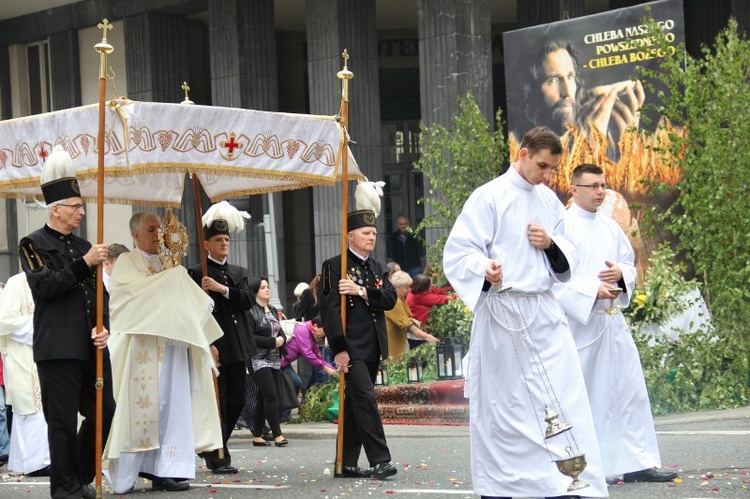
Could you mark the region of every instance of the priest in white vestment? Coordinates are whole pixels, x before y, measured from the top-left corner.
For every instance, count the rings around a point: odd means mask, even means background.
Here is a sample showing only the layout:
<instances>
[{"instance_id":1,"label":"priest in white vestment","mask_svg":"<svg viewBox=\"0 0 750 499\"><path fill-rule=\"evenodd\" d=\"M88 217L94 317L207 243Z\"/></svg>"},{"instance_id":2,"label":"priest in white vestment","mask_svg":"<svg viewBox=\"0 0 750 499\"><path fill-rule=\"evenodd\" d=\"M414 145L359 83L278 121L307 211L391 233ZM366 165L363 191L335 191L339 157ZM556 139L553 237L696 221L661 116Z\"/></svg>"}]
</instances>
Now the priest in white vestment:
<instances>
[{"instance_id":1,"label":"priest in white vestment","mask_svg":"<svg viewBox=\"0 0 750 499\"><path fill-rule=\"evenodd\" d=\"M573 170L570 190L573 200L565 216L565 236L576 248L578 263L569 282L555 287L555 293L568 318L570 328L577 346L606 475L613 478L623 475L624 481L669 481L677 477L677 473L657 470L661 464L650 404L638 351L620 308L629 306L637 276L633 249L625 233L613 219L597 211L605 200L607 187L602 169L593 164L583 164ZM612 288L622 289L619 297L611 293Z\"/></svg>"},{"instance_id":2,"label":"priest in white vestment","mask_svg":"<svg viewBox=\"0 0 750 499\"><path fill-rule=\"evenodd\" d=\"M551 290L554 283L568 280L575 265L574 249L562 236L564 208L552 190L545 186L560 163L562 148L558 136L547 127L537 127L524 136L517 161L502 175L475 190L465 204L451 231L444 250L443 263L446 276L461 298L474 312L466 389L470 402L471 467L475 493L485 497L546 497L567 496L572 479L560 473L554 461L583 454L588 464L579 478L589 485L571 493L585 497L607 497L608 493L584 383L574 343L564 315ZM557 413L560 420L572 425L572 429L546 439L546 407Z\"/></svg>"},{"instance_id":3,"label":"priest in white vestment","mask_svg":"<svg viewBox=\"0 0 750 499\"><path fill-rule=\"evenodd\" d=\"M195 453L222 448L222 437L212 377L213 361L209 345L223 334L212 315L213 301L193 282L182 265L164 270L158 252L157 232L160 218L152 213L140 212L132 215L130 227L136 243L135 250L119 255L109 283L111 322L110 344L115 397L117 405L104 457L109 460L108 477L116 494L124 493L132 489L139 475L151 479L153 490L180 491L190 489L187 480L195 478Z\"/></svg>"},{"instance_id":4,"label":"priest in white vestment","mask_svg":"<svg viewBox=\"0 0 750 499\"><path fill-rule=\"evenodd\" d=\"M9 471L38 476L49 474L50 456L47 435L47 426L42 409L41 392L36 365L33 359L33 316L35 305L24 271L9 278L0 300L0 349L3 359L6 395L6 401L13 409L12 436L8 464Z\"/></svg>"}]
</instances>

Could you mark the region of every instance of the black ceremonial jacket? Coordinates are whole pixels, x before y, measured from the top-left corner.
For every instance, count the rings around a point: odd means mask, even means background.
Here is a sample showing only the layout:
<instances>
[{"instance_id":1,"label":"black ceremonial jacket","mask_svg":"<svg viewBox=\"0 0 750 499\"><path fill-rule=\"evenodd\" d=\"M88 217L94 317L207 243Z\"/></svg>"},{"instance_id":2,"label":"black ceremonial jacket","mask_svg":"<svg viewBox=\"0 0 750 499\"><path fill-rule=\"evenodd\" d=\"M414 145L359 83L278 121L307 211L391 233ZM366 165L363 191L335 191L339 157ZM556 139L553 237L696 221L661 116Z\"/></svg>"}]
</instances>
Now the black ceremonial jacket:
<instances>
[{"instance_id":1,"label":"black ceremonial jacket","mask_svg":"<svg viewBox=\"0 0 750 499\"><path fill-rule=\"evenodd\" d=\"M91 332L96 324L96 270L87 265L83 258L92 246L89 242L73 234L64 235L46 225L20 241L19 249L21 264L26 276L35 302L33 348L35 362L63 359L94 360L96 348L91 338ZM109 329L109 294L104 290L104 327ZM108 349L104 349L103 356L109 357Z\"/></svg>"},{"instance_id":2,"label":"black ceremonial jacket","mask_svg":"<svg viewBox=\"0 0 750 499\"><path fill-rule=\"evenodd\" d=\"M321 315L325 332L334 355L342 351L346 350L352 360L362 360L375 363L380 358L387 359L388 353L385 311L393 308L397 302L397 294L389 280L387 268L384 262L371 258L364 261L347 250L347 274L358 284L366 288L369 302L358 296L346 296L346 319L347 329L344 337L340 316L340 295L338 291L338 282L341 278L340 266L341 255L331 258L323 263L321 276L322 282Z\"/></svg>"},{"instance_id":3,"label":"black ceremonial jacket","mask_svg":"<svg viewBox=\"0 0 750 499\"><path fill-rule=\"evenodd\" d=\"M213 315L225 334L213 344L219 350L220 363L244 362L252 358L256 351L255 345L245 312L250 309L255 302L249 287L248 270L240 266L229 264L222 265L208 258L207 263L208 276L229 288L229 300L215 291L210 291L209 295L214 301ZM201 287L202 273L202 266L198 265L189 270L189 274L197 284Z\"/></svg>"}]
</instances>

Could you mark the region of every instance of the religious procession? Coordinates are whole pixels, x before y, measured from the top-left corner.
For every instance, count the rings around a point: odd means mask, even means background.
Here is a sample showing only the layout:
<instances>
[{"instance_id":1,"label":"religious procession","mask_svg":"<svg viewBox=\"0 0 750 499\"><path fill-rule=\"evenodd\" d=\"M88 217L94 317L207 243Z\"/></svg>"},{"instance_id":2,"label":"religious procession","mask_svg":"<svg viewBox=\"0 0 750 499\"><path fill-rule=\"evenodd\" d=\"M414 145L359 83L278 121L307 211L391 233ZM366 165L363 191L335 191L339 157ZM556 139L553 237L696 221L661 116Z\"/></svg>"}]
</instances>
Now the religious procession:
<instances>
[{"instance_id":1,"label":"religious procession","mask_svg":"<svg viewBox=\"0 0 750 499\"><path fill-rule=\"evenodd\" d=\"M584 32L604 19L618 28L584 37L600 44L625 35L644 10L636 7L570 24L528 28L504 34L510 106L518 106L508 123L508 142L473 155L452 147L479 144L475 129L464 135L459 118L450 134L438 126L420 128L415 165L427 210L404 209L404 184L415 192L414 178L389 171L371 180L364 173L373 153L350 136L350 53L326 54L338 61L335 115L288 113L196 104L190 99L191 85L182 81L179 103L152 102L119 95L111 65L113 23L97 22L98 103L0 121L0 196L25 203L26 231L14 213L16 268L0 295L0 497L98 498L149 493L199 494L212 498L370 497L375 494L457 495L470 499L676 498L683 480L711 484L712 472L675 465L673 445L664 453L656 417L663 402L650 396L654 379L642 357L647 340L653 369L668 369L668 382L676 386L689 367L670 365L664 337L697 330L714 332L699 287L685 284L663 320L635 322L631 318L670 294L658 284L646 295L643 282L683 257L654 248L665 241L640 231L637 202L646 198L644 187L622 171L676 188L680 181L684 133L661 120L657 134L644 133L648 85L637 76L581 79L583 53L555 33ZM314 277L288 293L281 272L279 241L316 256ZM305 200L307 208L285 204L284 212L306 236L280 238L274 212L283 199ZM487 159L487 170L462 171L467 156L486 157L502 150L502 169ZM653 1L657 21L683 8L680 0ZM669 43L682 36L682 19L657 22ZM661 160L646 153L659 145L680 152ZM469 92L459 110L481 112ZM306 404L319 404L314 429ZM467 190L457 205L451 187ZM292 199L282 193L315 190ZM616 65L604 56L593 65ZM260 260L265 274L249 270ZM725 466L740 477L742 466Z\"/></svg>"}]
</instances>

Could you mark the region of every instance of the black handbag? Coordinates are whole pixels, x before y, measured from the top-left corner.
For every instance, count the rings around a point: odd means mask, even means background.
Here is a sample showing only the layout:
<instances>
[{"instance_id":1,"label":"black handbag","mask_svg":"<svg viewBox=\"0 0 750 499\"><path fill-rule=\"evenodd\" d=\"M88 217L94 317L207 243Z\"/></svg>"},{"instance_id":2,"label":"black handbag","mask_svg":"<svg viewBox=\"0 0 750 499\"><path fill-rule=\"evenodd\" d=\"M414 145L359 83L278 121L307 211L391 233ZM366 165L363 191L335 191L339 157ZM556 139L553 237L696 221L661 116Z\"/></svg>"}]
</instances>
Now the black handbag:
<instances>
[{"instance_id":1,"label":"black handbag","mask_svg":"<svg viewBox=\"0 0 750 499\"><path fill-rule=\"evenodd\" d=\"M276 387L279 412L297 408L299 404L293 378L291 372L281 370L277 380Z\"/></svg>"}]
</instances>

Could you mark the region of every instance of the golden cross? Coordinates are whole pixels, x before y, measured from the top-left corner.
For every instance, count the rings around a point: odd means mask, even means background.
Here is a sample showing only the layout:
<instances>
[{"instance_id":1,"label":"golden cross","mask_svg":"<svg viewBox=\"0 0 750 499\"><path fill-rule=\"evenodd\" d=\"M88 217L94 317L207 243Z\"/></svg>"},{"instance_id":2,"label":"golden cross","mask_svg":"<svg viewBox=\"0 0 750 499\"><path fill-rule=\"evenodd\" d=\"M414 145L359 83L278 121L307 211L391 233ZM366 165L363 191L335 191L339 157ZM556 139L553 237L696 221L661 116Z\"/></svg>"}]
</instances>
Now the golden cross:
<instances>
[{"instance_id":1,"label":"golden cross","mask_svg":"<svg viewBox=\"0 0 750 499\"><path fill-rule=\"evenodd\" d=\"M184 81L182 86L180 87L184 90L185 94L185 99L188 100L188 93L190 89L190 87L188 86L186 81Z\"/></svg>"},{"instance_id":2,"label":"golden cross","mask_svg":"<svg viewBox=\"0 0 750 499\"><path fill-rule=\"evenodd\" d=\"M107 19L105 18L102 23L97 24L97 28L103 30L103 35L102 39L105 43L107 39L107 30L109 30L113 29L113 26L109 23Z\"/></svg>"},{"instance_id":3,"label":"golden cross","mask_svg":"<svg viewBox=\"0 0 750 499\"><path fill-rule=\"evenodd\" d=\"M344 69L347 69L348 60L350 57L348 53L347 49L344 49L342 56L344 60Z\"/></svg>"}]
</instances>

